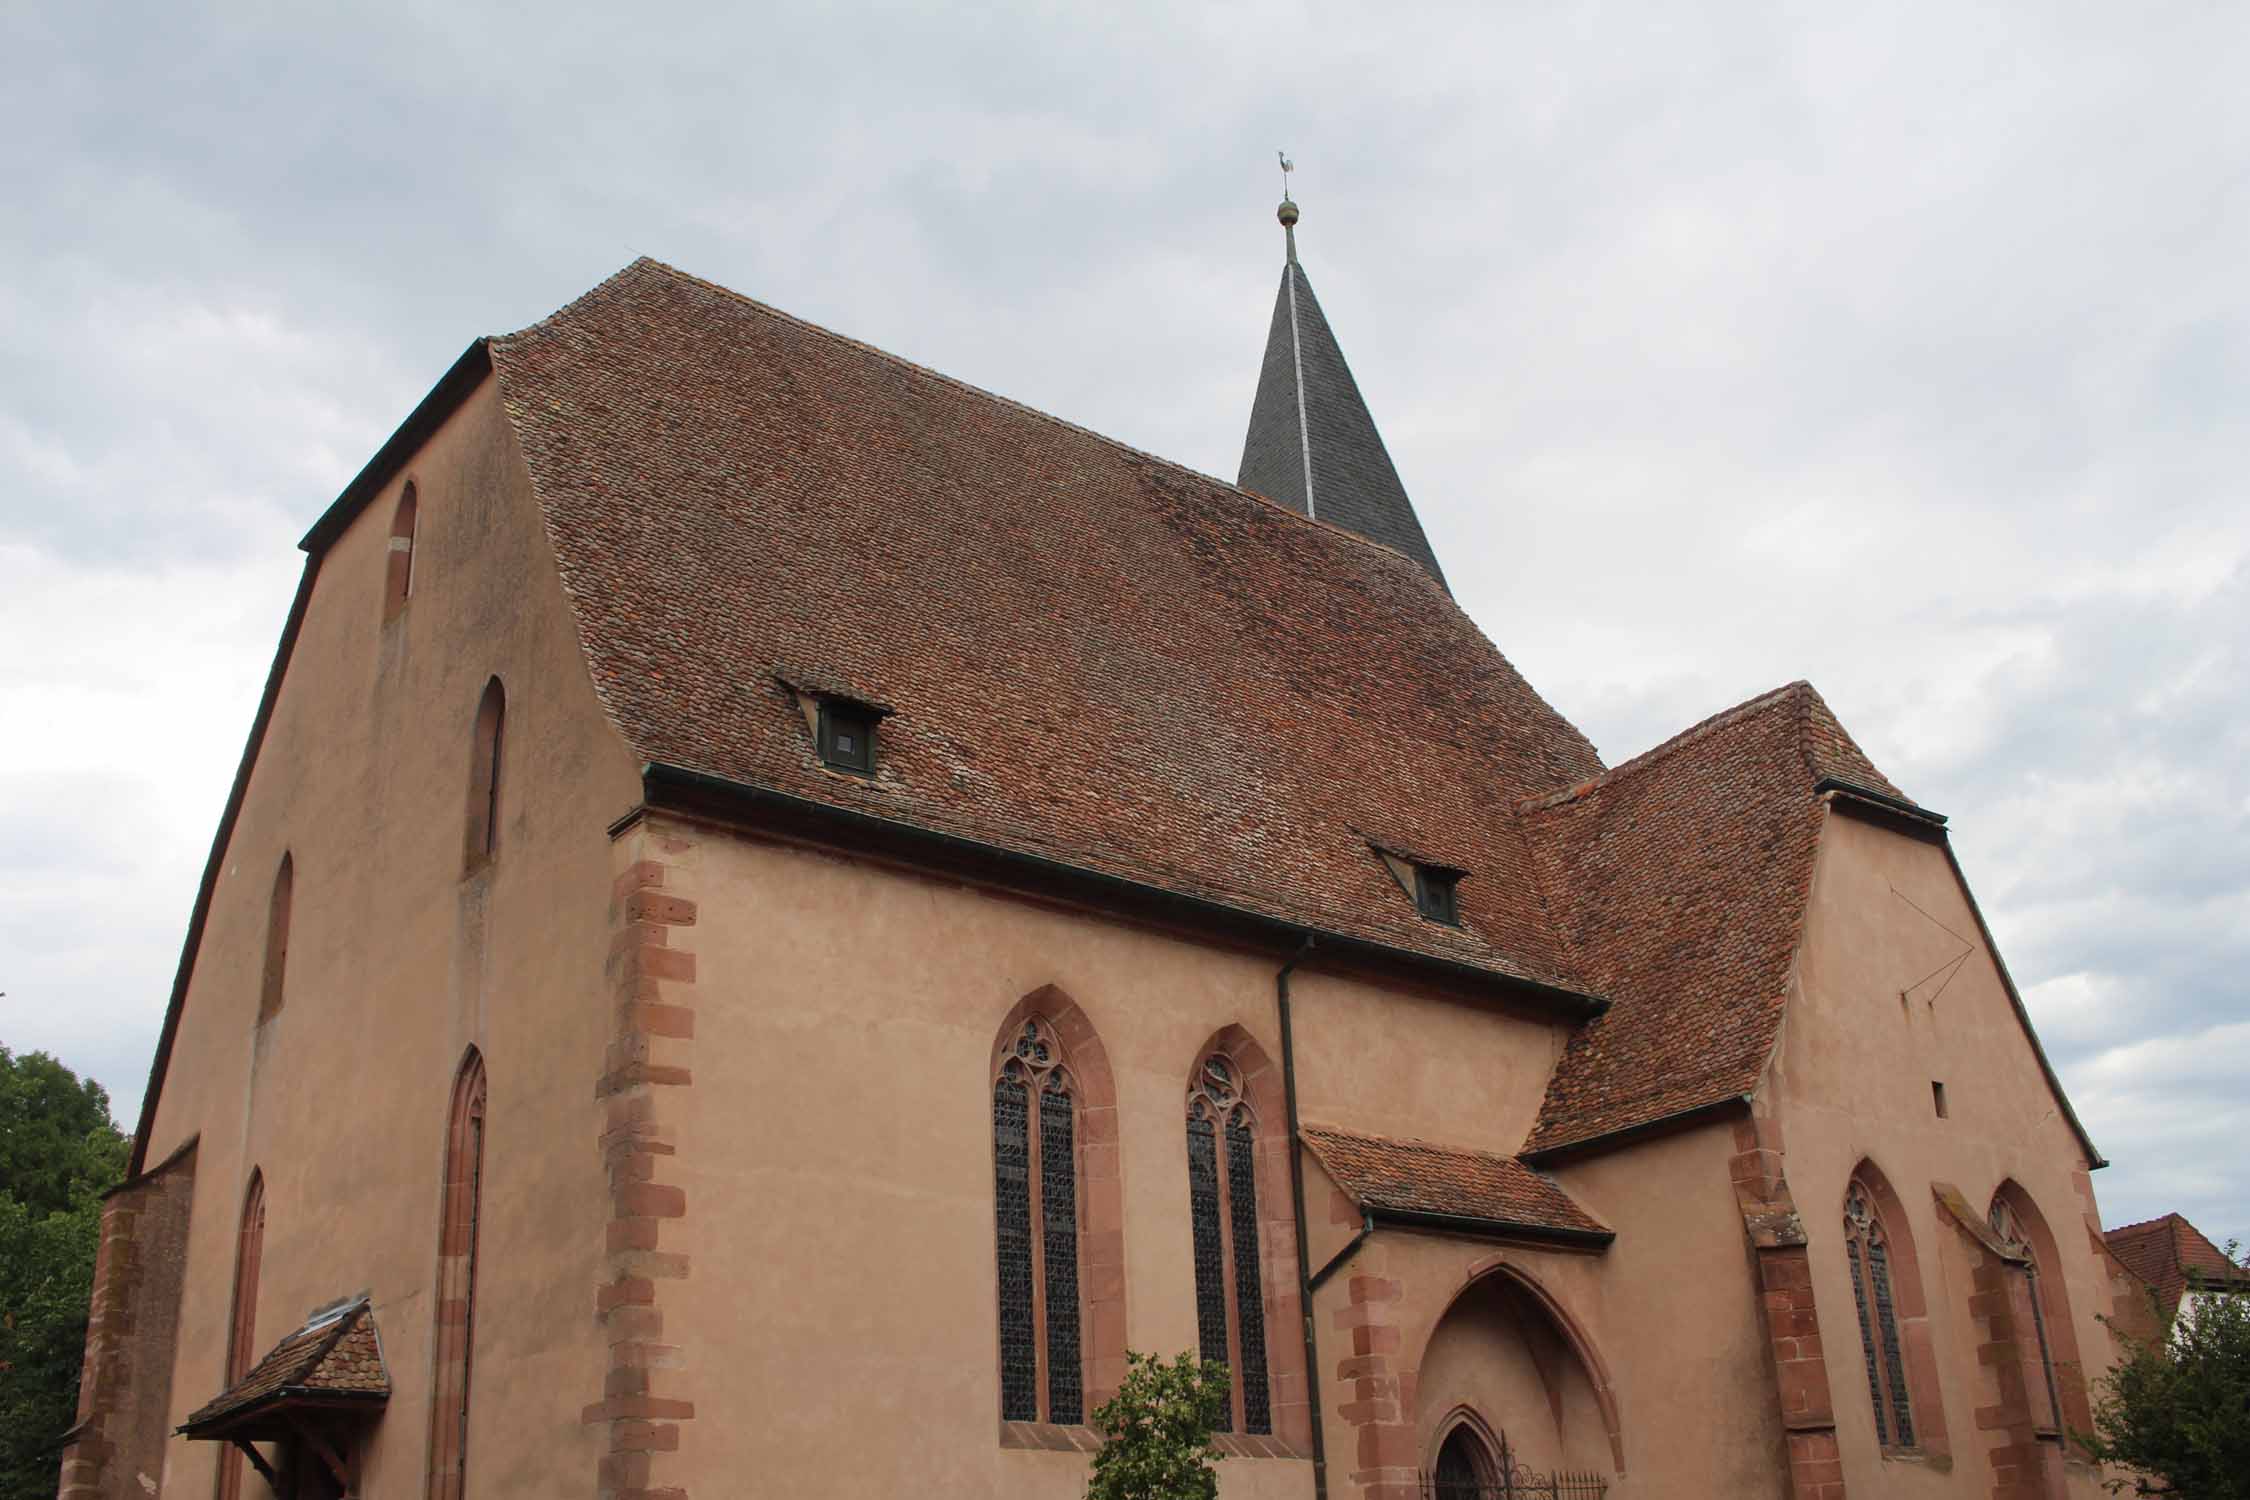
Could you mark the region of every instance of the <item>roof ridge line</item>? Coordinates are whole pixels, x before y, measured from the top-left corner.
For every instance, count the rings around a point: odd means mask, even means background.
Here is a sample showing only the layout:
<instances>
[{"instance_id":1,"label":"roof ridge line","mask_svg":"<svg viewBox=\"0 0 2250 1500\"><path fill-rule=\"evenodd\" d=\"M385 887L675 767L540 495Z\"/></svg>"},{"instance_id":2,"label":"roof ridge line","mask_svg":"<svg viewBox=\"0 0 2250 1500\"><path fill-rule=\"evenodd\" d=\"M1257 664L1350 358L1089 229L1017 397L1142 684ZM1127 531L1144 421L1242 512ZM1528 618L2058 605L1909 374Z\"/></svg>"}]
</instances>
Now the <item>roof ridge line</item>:
<instances>
[{"instance_id":1,"label":"roof ridge line","mask_svg":"<svg viewBox=\"0 0 2250 1500\"><path fill-rule=\"evenodd\" d=\"M1422 565L1399 548L1296 510L1261 493L1155 453L1023 402L956 377L797 315L645 254L553 313L516 333L528 332L561 315L641 265L647 265L677 279L717 293L821 337L967 393L1005 405L1021 413L1097 441L1128 456L1205 481L1229 493L1253 500L1299 524L1308 524L1361 546L1374 548L1412 564L1416 572L1428 576Z\"/></svg>"},{"instance_id":2,"label":"roof ridge line","mask_svg":"<svg viewBox=\"0 0 2250 1500\"><path fill-rule=\"evenodd\" d=\"M1519 812L1530 813L1552 809L1609 786L1720 730L1750 719L1814 690L1809 680L1799 679L1757 695L1707 717L1632 758L1592 778L1558 790L1519 798L1514 805ZM1802 734L1800 725L1799 748L1802 757Z\"/></svg>"},{"instance_id":3,"label":"roof ridge line","mask_svg":"<svg viewBox=\"0 0 2250 1500\"><path fill-rule=\"evenodd\" d=\"M2152 1218L2107 1228L2102 1231L2103 1235L2115 1234L2150 1228L2183 1218L2176 1210Z\"/></svg>"}]
</instances>

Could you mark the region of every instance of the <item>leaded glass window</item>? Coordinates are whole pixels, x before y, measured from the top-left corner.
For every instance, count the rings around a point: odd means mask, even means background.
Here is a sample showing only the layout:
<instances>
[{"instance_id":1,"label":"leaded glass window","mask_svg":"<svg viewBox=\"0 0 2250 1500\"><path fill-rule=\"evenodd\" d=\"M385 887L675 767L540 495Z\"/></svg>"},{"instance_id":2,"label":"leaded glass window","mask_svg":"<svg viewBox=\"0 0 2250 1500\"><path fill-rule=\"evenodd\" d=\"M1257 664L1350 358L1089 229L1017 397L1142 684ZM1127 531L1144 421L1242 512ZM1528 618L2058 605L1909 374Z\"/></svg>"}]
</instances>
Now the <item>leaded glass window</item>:
<instances>
[{"instance_id":1,"label":"leaded glass window","mask_svg":"<svg viewBox=\"0 0 2250 1500\"><path fill-rule=\"evenodd\" d=\"M1847 1256L1879 1444L1893 1448L1913 1448L1916 1438L1892 1283L1888 1239L1865 1186L1855 1181L1847 1193L1844 1220Z\"/></svg>"},{"instance_id":2,"label":"leaded glass window","mask_svg":"<svg viewBox=\"0 0 2250 1500\"><path fill-rule=\"evenodd\" d=\"M1988 1213L1988 1221L1997 1236L2022 1259L2028 1281L2029 1298L2048 1403L2048 1425L2059 1429L2061 1425L2059 1394L2044 1310L2039 1266L2028 1233L2015 1208L2005 1196L1995 1196Z\"/></svg>"},{"instance_id":3,"label":"leaded glass window","mask_svg":"<svg viewBox=\"0 0 2250 1500\"><path fill-rule=\"evenodd\" d=\"M1079 1424L1085 1420L1082 1374L1077 1139L1078 1090L1046 1022L1027 1020L1004 1057L993 1085L993 1120L1001 1413L1004 1420Z\"/></svg>"},{"instance_id":4,"label":"leaded glass window","mask_svg":"<svg viewBox=\"0 0 2250 1500\"><path fill-rule=\"evenodd\" d=\"M1237 1066L1222 1052L1205 1057L1188 1098L1187 1121L1190 1196L1200 1353L1205 1360L1225 1360L1234 1379L1226 1426L1250 1434L1272 1432L1269 1370L1266 1344L1256 1182L1256 1119L1240 1089Z\"/></svg>"}]
</instances>

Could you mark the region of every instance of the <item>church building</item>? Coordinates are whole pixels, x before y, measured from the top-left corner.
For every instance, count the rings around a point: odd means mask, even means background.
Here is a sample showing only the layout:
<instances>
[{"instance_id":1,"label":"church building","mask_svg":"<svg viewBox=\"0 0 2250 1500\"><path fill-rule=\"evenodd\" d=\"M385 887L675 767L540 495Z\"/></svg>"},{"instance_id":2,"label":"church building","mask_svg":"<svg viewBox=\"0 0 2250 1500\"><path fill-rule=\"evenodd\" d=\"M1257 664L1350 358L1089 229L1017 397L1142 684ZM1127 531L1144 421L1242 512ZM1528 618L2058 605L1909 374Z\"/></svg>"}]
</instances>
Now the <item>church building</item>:
<instances>
[{"instance_id":1,"label":"church building","mask_svg":"<svg viewBox=\"0 0 2250 1500\"><path fill-rule=\"evenodd\" d=\"M2105 1247L2089 1173L2105 1164L2064 1098L1934 812L1886 778L1807 683L1783 685L1611 766L1461 612L1298 256L1296 204L1283 202L1286 254L1237 484L1195 473L644 259L522 332L475 340L304 536L305 567L196 898L124 1185L108 1201L65 1500L932 1495L1021 1500L1079 1495L1128 1354L1196 1351L1231 1371L1219 1489L1228 1500L1412 1500L1433 1497L2096 1497L2101 1475L2071 1448L2132 1278Z\"/></svg>"}]
</instances>

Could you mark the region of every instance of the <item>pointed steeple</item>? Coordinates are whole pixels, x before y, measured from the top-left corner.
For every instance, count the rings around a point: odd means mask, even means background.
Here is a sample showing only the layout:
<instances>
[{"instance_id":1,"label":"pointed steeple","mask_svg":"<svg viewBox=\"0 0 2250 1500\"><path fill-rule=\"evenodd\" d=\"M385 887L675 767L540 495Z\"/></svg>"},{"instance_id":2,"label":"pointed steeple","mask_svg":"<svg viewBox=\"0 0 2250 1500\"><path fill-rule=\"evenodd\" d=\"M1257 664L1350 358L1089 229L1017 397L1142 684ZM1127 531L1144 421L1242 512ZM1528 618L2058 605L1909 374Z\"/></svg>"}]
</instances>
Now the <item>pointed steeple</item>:
<instances>
[{"instance_id":1,"label":"pointed steeple","mask_svg":"<svg viewBox=\"0 0 2250 1500\"><path fill-rule=\"evenodd\" d=\"M1277 212L1286 238L1286 257L1237 483L1301 512L1393 547L1417 561L1444 587L1444 577L1367 407L1297 257L1294 232L1300 211L1286 195Z\"/></svg>"}]
</instances>

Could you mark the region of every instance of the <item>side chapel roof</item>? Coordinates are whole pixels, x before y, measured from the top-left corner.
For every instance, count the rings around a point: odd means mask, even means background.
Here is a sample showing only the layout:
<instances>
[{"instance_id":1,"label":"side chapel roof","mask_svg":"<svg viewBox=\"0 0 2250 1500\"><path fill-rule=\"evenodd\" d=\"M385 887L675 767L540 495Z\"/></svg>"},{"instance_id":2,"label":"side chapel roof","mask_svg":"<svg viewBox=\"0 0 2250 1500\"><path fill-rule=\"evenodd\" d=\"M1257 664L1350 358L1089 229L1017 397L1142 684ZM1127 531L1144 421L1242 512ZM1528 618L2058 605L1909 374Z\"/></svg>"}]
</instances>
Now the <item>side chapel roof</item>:
<instances>
[{"instance_id":1,"label":"side chapel roof","mask_svg":"<svg viewBox=\"0 0 2250 1500\"><path fill-rule=\"evenodd\" d=\"M1305 1141L1342 1192L1365 1211L1477 1221L1493 1229L1606 1240L1612 1233L1571 1199L1559 1186L1514 1157L1421 1141L1367 1135L1307 1123L1300 1128Z\"/></svg>"}]
</instances>

